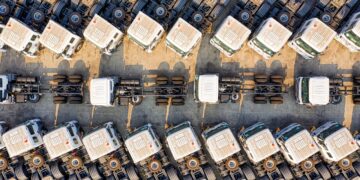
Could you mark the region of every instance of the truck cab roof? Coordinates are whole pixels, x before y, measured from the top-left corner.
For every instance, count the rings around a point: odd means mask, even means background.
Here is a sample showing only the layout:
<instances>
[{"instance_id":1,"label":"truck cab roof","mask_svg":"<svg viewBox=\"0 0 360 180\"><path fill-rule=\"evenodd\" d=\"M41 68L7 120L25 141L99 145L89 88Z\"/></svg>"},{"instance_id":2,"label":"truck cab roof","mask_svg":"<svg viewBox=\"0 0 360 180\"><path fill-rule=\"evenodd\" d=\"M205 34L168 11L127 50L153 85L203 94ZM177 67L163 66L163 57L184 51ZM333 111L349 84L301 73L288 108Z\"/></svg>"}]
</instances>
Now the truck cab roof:
<instances>
[{"instance_id":1,"label":"truck cab roof","mask_svg":"<svg viewBox=\"0 0 360 180\"><path fill-rule=\"evenodd\" d=\"M244 25L233 17L232 16L228 16L218 29L215 34L215 38L226 46L232 50L237 50L241 48L241 47L251 34L251 30Z\"/></svg>"},{"instance_id":2,"label":"truck cab roof","mask_svg":"<svg viewBox=\"0 0 360 180\"><path fill-rule=\"evenodd\" d=\"M125 140L125 144L134 163L137 163L148 158L157 153L161 150L162 147L161 144L155 135L153 130L150 125L146 125L137 129L129 135L129 137Z\"/></svg>"},{"instance_id":3,"label":"truck cab roof","mask_svg":"<svg viewBox=\"0 0 360 180\"><path fill-rule=\"evenodd\" d=\"M208 74L204 75L199 75L198 77L198 81L196 86L197 90L197 97L200 102L207 103L216 103L218 102L219 90L219 76L216 74Z\"/></svg>"},{"instance_id":4,"label":"truck cab roof","mask_svg":"<svg viewBox=\"0 0 360 180\"><path fill-rule=\"evenodd\" d=\"M325 105L329 103L330 89L329 91L330 82L328 77L311 77L309 80L309 102L313 105Z\"/></svg>"},{"instance_id":5,"label":"truck cab roof","mask_svg":"<svg viewBox=\"0 0 360 180\"><path fill-rule=\"evenodd\" d=\"M82 38L73 33L53 20L50 20L46 26L43 32L40 36L40 40L41 44L48 48L57 54L60 54L64 52L69 45L69 44L76 45L81 39Z\"/></svg>"},{"instance_id":6,"label":"truck cab roof","mask_svg":"<svg viewBox=\"0 0 360 180\"><path fill-rule=\"evenodd\" d=\"M241 150L239 145L235 137L229 128L227 123L221 123L203 132L202 135L205 141L206 146L212 158L215 162L219 162L226 159L234 154L238 153Z\"/></svg>"},{"instance_id":7,"label":"truck cab roof","mask_svg":"<svg viewBox=\"0 0 360 180\"><path fill-rule=\"evenodd\" d=\"M110 153L115 151L120 148L120 144L119 139L111 134L110 130L105 127L96 130L87 135L83 138L83 143L85 148L88 153L91 160L93 161Z\"/></svg>"},{"instance_id":8,"label":"truck cab roof","mask_svg":"<svg viewBox=\"0 0 360 180\"><path fill-rule=\"evenodd\" d=\"M111 41L115 39L120 39L122 38L124 33L120 31L120 30L110 23L107 20L96 14L92 19L88 26L86 28L84 32L84 36L85 38L93 43L100 48L106 48Z\"/></svg>"},{"instance_id":9,"label":"truck cab roof","mask_svg":"<svg viewBox=\"0 0 360 180\"><path fill-rule=\"evenodd\" d=\"M304 42L310 46L315 50L320 53L324 51L334 38L335 37L337 33L331 28L323 22L317 18L312 18L304 23L304 24L307 28L299 36Z\"/></svg>"},{"instance_id":10,"label":"truck cab roof","mask_svg":"<svg viewBox=\"0 0 360 180\"><path fill-rule=\"evenodd\" d=\"M2 31L0 35L0 39L7 45L15 50L20 52L26 49L28 44L31 40L35 40L38 35L40 34L34 31L29 27L21 21L11 17Z\"/></svg>"},{"instance_id":11,"label":"truck cab roof","mask_svg":"<svg viewBox=\"0 0 360 180\"><path fill-rule=\"evenodd\" d=\"M175 51L179 51L179 50L184 53L188 53L200 40L202 36L202 33L197 29L180 17L173 26L168 34L166 38L167 44L171 48Z\"/></svg>"},{"instance_id":12,"label":"truck cab roof","mask_svg":"<svg viewBox=\"0 0 360 180\"><path fill-rule=\"evenodd\" d=\"M166 140L169 148L175 160L178 160L183 158L191 154L200 150L201 146L200 142L193 129L191 126L190 122L186 122L182 123L167 130L166 134Z\"/></svg>"},{"instance_id":13,"label":"truck cab roof","mask_svg":"<svg viewBox=\"0 0 360 180\"><path fill-rule=\"evenodd\" d=\"M103 106L112 106L112 101L111 103L112 98L113 97L111 97L113 93L112 91L114 87L114 84L113 79L109 78L95 78L97 79L92 79L90 82L90 101L92 105Z\"/></svg>"},{"instance_id":14,"label":"truck cab roof","mask_svg":"<svg viewBox=\"0 0 360 180\"><path fill-rule=\"evenodd\" d=\"M164 33L164 29L160 24L144 13L140 11L135 18L129 27L127 31L127 33L130 37L132 39L141 46L145 48L151 45L156 38L160 36Z\"/></svg>"},{"instance_id":15,"label":"truck cab roof","mask_svg":"<svg viewBox=\"0 0 360 180\"><path fill-rule=\"evenodd\" d=\"M44 144L46 148L51 159L55 159L82 146L82 144L80 138L71 128L71 126L69 127L63 126L53 130L45 135L43 137Z\"/></svg>"},{"instance_id":16,"label":"truck cab roof","mask_svg":"<svg viewBox=\"0 0 360 180\"><path fill-rule=\"evenodd\" d=\"M35 119L27 122L9 130L2 135L2 138L10 158L18 156L24 153L34 149L39 146L43 144L43 140L40 133L38 129L34 129L34 127L35 123L30 122L33 121L40 121L39 119Z\"/></svg>"},{"instance_id":17,"label":"truck cab roof","mask_svg":"<svg viewBox=\"0 0 360 180\"><path fill-rule=\"evenodd\" d=\"M257 163L267 158L276 153L280 150L278 145L277 144L275 139L269 129L265 127L265 125L261 123L261 124L258 123L254 125L256 126L250 126L240 133L240 136L244 138L244 143L247 148L246 152L251 160L256 163Z\"/></svg>"}]
</instances>

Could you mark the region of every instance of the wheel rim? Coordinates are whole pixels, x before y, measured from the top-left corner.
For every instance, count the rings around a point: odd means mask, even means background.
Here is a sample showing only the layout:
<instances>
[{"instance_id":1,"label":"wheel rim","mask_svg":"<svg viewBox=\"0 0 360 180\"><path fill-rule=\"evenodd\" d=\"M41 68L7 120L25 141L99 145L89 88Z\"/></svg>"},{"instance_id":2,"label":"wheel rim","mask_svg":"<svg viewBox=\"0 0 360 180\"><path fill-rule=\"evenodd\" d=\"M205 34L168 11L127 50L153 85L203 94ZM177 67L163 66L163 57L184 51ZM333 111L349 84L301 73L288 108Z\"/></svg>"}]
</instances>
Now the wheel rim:
<instances>
[{"instance_id":1,"label":"wheel rim","mask_svg":"<svg viewBox=\"0 0 360 180\"><path fill-rule=\"evenodd\" d=\"M160 16L164 16L165 14L165 8L161 6L159 7L157 7L156 12L157 15Z\"/></svg>"},{"instance_id":2,"label":"wheel rim","mask_svg":"<svg viewBox=\"0 0 360 180\"><path fill-rule=\"evenodd\" d=\"M242 20L245 21L249 20L250 16L251 15L247 12L242 12L241 15L240 15Z\"/></svg>"},{"instance_id":3,"label":"wheel rim","mask_svg":"<svg viewBox=\"0 0 360 180\"><path fill-rule=\"evenodd\" d=\"M77 169L81 167L82 163L81 159L79 157L76 157L72 158L70 162L72 167L75 169Z\"/></svg>"},{"instance_id":4,"label":"wheel rim","mask_svg":"<svg viewBox=\"0 0 360 180\"><path fill-rule=\"evenodd\" d=\"M198 169L199 165L199 160L197 158L193 157L191 158L187 161L187 167L192 170L197 169Z\"/></svg>"},{"instance_id":5,"label":"wheel rim","mask_svg":"<svg viewBox=\"0 0 360 180\"><path fill-rule=\"evenodd\" d=\"M228 170L232 171L237 169L238 165L238 161L235 159L230 159L226 162L226 166Z\"/></svg>"},{"instance_id":6,"label":"wheel rim","mask_svg":"<svg viewBox=\"0 0 360 180\"><path fill-rule=\"evenodd\" d=\"M331 19L330 15L326 14L322 16L322 21L326 23L329 23Z\"/></svg>"},{"instance_id":7,"label":"wheel rim","mask_svg":"<svg viewBox=\"0 0 360 180\"><path fill-rule=\"evenodd\" d=\"M7 14L8 8L6 4L1 4L0 7L0 14L3 15L7 15L8 13Z\"/></svg>"},{"instance_id":8,"label":"wheel rim","mask_svg":"<svg viewBox=\"0 0 360 180\"><path fill-rule=\"evenodd\" d=\"M154 160L149 163L149 167L150 171L154 172L158 172L161 168L161 164L158 160Z\"/></svg>"},{"instance_id":9,"label":"wheel rim","mask_svg":"<svg viewBox=\"0 0 360 180\"><path fill-rule=\"evenodd\" d=\"M344 159L343 159L339 162L339 166L343 169L349 169L351 167L352 163L350 159L346 158Z\"/></svg>"},{"instance_id":10,"label":"wheel rim","mask_svg":"<svg viewBox=\"0 0 360 180\"><path fill-rule=\"evenodd\" d=\"M280 21L284 23L289 21L289 16L286 14L282 14L279 19L280 19Z\"/></svg>"},{"instance_id":11,"label":"wheel rim","mask_svg":"<svg viewBox=\"0 0 360 180\"><path fill-rule=\"evenodd\" d=\"M114 12L114 14L115 18L120 19L124 16L122 15L124 15L122 10L120 9L116 9Z\"/></svg>"},{"instance_id":12,"label":"wheel rim","mask_svg":"<svg viewBox=\"0 0 360 180\"><path fill-rule=\"evenodd\" d=\"M0 170L2 170L6 169L8 165L7 161L4 157L0 157Z\"/></svg>"},{"instance_id":13,"label":"wheel rim","mask_svg":"<svg viewBox=\"0 0 360 180\"><path fill-rule=\"evenodd\" d=\"M42 12L38 11L36 12L35 12L33 16L34 20L38 22L42 21L42 20L44 16L44 14Z\"/></svg>"},{"instance_id":14,"label":"wheel rim","mask_svg":"<svg viewBox=\"0 0 360 180\"><path fill-rule=\"evenodd\" d=\"M116 170L120 168L120 161L118 159L114 158L112 159L110 159L109 164L109 168L112 170Z\"/></svg>"},{"instance_id":15,"label":"wheel rim","mask_svg":"<svg viewBox=\"0 0 360 180\"><path fill-rule=\"evenodd\" d=\"M302 163L302 167L304 171L311 171L312 170L314 166L313 167L313 162L309 160L307 160Z\"/></svg>"},{"instance_id":16,"label":"wheel rim","mask_svg":"<svg viewBox=\"0 0 360 180\"><path fill-rule=\"evenodd\" d=\"M79 14L75 13L71 15L70 19L73 24L79 24L81 22L81 18Z\"/></svg>"},{"instance_id":17,"label":"wheel rim","mask_svg":"<svg viewBox=\"0 0 360 180\"><path fill-rule=\"evenodd\" d=\"M195 22L199 23L203 20L203 16L199 13L197 13L193 16L195 17L193 18Z\"/></svg>"}]
</instances>

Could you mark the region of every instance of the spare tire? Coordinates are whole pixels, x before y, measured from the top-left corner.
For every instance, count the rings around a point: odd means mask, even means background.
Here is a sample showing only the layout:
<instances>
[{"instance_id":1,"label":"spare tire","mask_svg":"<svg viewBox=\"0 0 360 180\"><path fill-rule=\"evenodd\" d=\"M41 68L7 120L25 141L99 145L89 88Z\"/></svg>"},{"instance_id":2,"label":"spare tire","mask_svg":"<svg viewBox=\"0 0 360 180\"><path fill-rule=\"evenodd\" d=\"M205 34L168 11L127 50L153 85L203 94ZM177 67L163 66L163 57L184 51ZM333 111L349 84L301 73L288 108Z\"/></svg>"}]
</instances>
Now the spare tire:
<instances>
[{"instance_id":1,"label":"spare tire","mask_svg":"<svg viewBox=\"0 0 360 180\"><path fill-rule=\"evenodd\" d=\"M44 21L45 20L45 16L44 12L40 11L41 10L37 10L32 14L32 18L35 23L40 23Z\"/></svg>"},{"instance_id":2,"label":"spare tire","mask_svg":"<svg viewBox=\"0 0 360 180\"><path fill-rule=\"evenodd\" d=\"M56 179L62 179L64 176L63 172L62 174L62 169L60 168L58 163L54 163L50 165L50 169L51 173L54 177Z\"/></svg>"},{"instance_id":3,"label":"spare tire","mask_svg":"<svg viewBox=\"0 0 360 180\"><path fill-rule=\"evenodd\" d=\"M115 7L112 13L112 17L117 20L123 20L125 17L126 13L122 8L118 7L116 9Z\"/></svg>"},{"instance_id":4,"label":"spare tire","mask_svg":"<svg viewBox=\"0 0 360 180\"><path fill-rule=\"evenodd\" d=\"M10 8L8 4L4 3L0 3L0 16L7 16L9 14L10 10Z\"/></svg>"},{"instance_id":5,"label":"spare tire","mask_svg":"<svg viewBox=\"0 0 360 180\"><path fill-rule=\"evenodd\" d=\"M80 25L82 22L82 18L81 14L77 12L74 12L70 14L69 18L69 22L74 25Z\"/></svg>"}]
</instances>

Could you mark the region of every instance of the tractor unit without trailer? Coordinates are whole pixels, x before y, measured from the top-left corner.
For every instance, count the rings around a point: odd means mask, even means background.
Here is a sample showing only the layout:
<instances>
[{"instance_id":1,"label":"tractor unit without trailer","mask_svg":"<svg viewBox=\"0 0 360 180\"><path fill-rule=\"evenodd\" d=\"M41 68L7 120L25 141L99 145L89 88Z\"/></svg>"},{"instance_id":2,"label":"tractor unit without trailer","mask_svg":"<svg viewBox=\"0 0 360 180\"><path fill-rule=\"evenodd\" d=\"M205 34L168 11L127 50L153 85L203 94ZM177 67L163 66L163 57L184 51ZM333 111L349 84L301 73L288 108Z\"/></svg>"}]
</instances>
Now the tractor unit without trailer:
<instances>
[{"instance_id":1,"label":"tractor unit without trailer","mask_svg":"<svg viewBox=\"0 0 360 180\"><path fill-rule=\"evenodd\" d=\"M173 25L175 20L181 13L188 1L186 0L158 0L156 1L150 0L146 6L139 12L128 29L127 33L130 39L131 40L141 47L147 52L151 52L155 47L160 40L163 34Z\"/></svg>"},{"instance_id":2,"label":"tractor unit without trailer","mask_svg":"<svg viewBox=\"0 0 360 180\"><path fill-rule=\"evenodd\" d=\"M196 102L207 103L211 104L222 103L226 103L230 102L235 103L239 101L241 94L250 94L254 95L253 99L254 103L259 104L265 104L269 102L272 104L283 104L283 95L287 90L283 83L284 77L279 75L270 75L272 76L262 75L258 74L253 76L255 84L246 84L244 80L245 76L243 75L239 77L234 76L232 77L222 77L217 74L206 74L204 75L198 75L195 77L194 94L194 98Z\"/></svg>"},{"instance_id":3,"label":"tractor unit without trailer","mask_svg":"<svg viewBox=\"0 0 360 180\"><path fill-rule=\"evenodd\" d=\"M293 123L288 126L282 129L275 134L276 140L280 147L281 152L287 161L291 166L292 171L296 178L305 180L322 179L326 180L331 178L330 172L322 161L319 151L318 147L311 136L309 132L300 125L296 123Z\"/></svg>"},{"instance_id":4,"label":"tractor unit without trailer","mask_svg":"<svg viewBox=\"0 0 360 180\"><path fill-rule=\"evenodd\" d=\"M170 128L166 129L166 143L172 155L177 162L179 166L183 179L188 180L204 179L209 180L215 180L216 177L206 158L204 153L201 147L201 143L198 138L196 134L189 121L186 121L182 123Z\"/></svg>"},{"instance_id":5,"label":"tractor unit without trailer","mask_svg":"<svg viewBox=\"0 0 360 180\"><path fill-rule=\"evenodd\" d=\"M328 168L330 169L331 173L335 179L354 179L360 177L360 162L359 155L357 151L359 147L349 130L339 123L330 121L331 122L327 122L316 129L311 133L315 141L319 147L323 158L328 164Z\"/></svg>"},{"instance_id":6,"label":"tractor unit without trailer","mask_svg":"<svg viewBox=\"0 0 360 180\"><path fill-rule=\"evenodd\" d=\"M343 96L350 95L352 96L353 102L355 104L360 104L360 77L356 76L353 77L353 84L349 86L344 86L344 79L340 77L331 78L320 76L315 77L300 77L296 78L296 100L298 104L303 104L309 106L317 106L331 104L338 104L342 102Z\"/></svg>"},{"instance_id":7,"label":"tractor unit without trailer","mask_svg":"<svg viewBox=\"0 0 360 180\"><path fill-rule=\"evenodd\" d=\"M145 87L141 85L140 80L134 80L120 79L120 81L118 77L112 77L92 79L90 83L90 100L92 105L101 106L113 106L116 102L120 105L138 105L142 102L143 98L148 96L152 96L156 97L156 105L168 105L169 101L173 105L184 105L187 92L187 86L184 77L180 76L174 76L171 78L164 76L158 76L154 86Z\"/></svg>"},{"instance_id":8,"label":"tractor unit without trailer","mask_svg":"<svg viewBox=\"0 0 360 180\"><path fill-rule=\"evenodd\" d=\"M209 31L213 23L219 16L230 2L229 0L192 0L186 10L177 21L172 28L168 34L166 38L166 45L172 50L178 54L182 57L190 56L191 52L200 41L202 37L202 35Z\"/></svg>"},{"instance_id":9,"label":"tractor unit without trailer","mask_svg":"<svg viewBox=\"0 0 360 180\"><path fill-rule=\"evenodd\" d=\"M126 148L131 156L132 160L139 168L143 177L146 179L154 179L159 180L164 179L175 180L179 180L177 171L174 166L170 164L169 160L166 155L159 140L152 127L150 123L145 125L130 132L125 141Z\"/></svg>"},{"instance_id":10,"label":"tractor unit without trailer","mask_svg":"<svg viewBox=\"0 0 360 180\"><path fill-rule=\"evenodd\" d=\"M50 20L46 26L45 29L41 35L39 40L41 44L66 60L70 60L74 53L75 53L81 49L83 42L83 31L87 25L89 21L88 14L90 10L90 6L85 4L80 1L75 1L59 0L54 6L52 10L52 15Z\"/></svg>"},{"instance_id":11,"label":"tractor unit without trailer","mask_svg":"<svg viewBox=\"0 0 360 180\"><path fill-rule=\"evenodd\" d=\"M16 178L13 164L12 163L3 141L2 139L2 135L8 130L8 126L5 121L0 121L0 178L7 180L8 179L14 179Z\"/></svg>"},{"instance_id":12,"label":"tractor unit without trailer","mask_svg":"<svg viewBox=\"0 0 360 180\"><path fill-rule=\"evenodd\" d=\"M254 166L258 176L262 179L282 179L280 178L289 179L294 179L292 173L284 159L280 153L280 149L277 143L270 130L266 127L264 123L258 122L240 131L239 136L240 143L242 146L248 157Z\"/></svg>"},{"instance_id":13,"label":"tractor unit without trailer","mask_svg":"<svg viewBox=\"0 0 360 180\"><path fill-rule=\"evenodd\" d=\"M289 46L295 49L302 56L307 59L311 59L318 56L325 51L327 47L336 35L336 31L341 31L341 28L349 18L352 13L359 5L359 1L335 0L337 1L318 1L317 5L311 12L309 16L311 19L307 20L298 30L291 42L289 42Z\"/></svg>"},{"instance_id":14,"label":"tractor unit without trailer","mask_svg":"<svg viewBox=\"0 0 360 180\"><path fill-rule=\"evenodd\" d=\"M97 173L98 175L97 169L88 169L86 166L86 152L82 145L81 138L83 133L77 121L73 120L65 123L49 132L44 137L44 143L47 150L49 154L49 158L51 171L55 179L90 179L91 175Z\"/></svg>"},{"instance_id":15,"label":"tractor unit without trailer","mask_svg":"<svg viewBox=\"0 0 360 180\"><path fill-rule=\"evenodd\" d=\"M251 180L256 179L256 176L248 162L242 154L240 154L240 146L227 123L223 122L212 127L202 132L202 137L208 151L211 157L216 164L217 167L220 172L221 177L226 180L246 179Z\"/></svg>"},{"instance_id":16,"label":"tractor unit without trailer","mask_svg":"<svg viewBox=\"0 0 360 180\"><path fill-rule=\"evenodd\" d=\"M20 52L29 57L37 57L40 46L39 38L41 33L43 32L46 24L50 16L52 7L53 5L45 0L36 0L34 1L23 1L19 2L14 11L12 17L8 21L6 25L2 30L0 37L1 41L5 43L8 46L19 52Z\"/></svg>"},{"instance_id":17,"label":"tractor unit without trailer","mask_svg":"<svg viewBox=\"0 0 360 180\"><path fill-rule=\"evenodd\" d=\"M1 0L0 3L0 9L2 9L2 11L0 11L0 32L2 32L10 18L12 17L17 6L16 2L14 1L5 0ZM0 51L5 51L7 48L4 42L3 42L0 37Z\"/></svg>"},{"instance_id":18,"label":"tractor unit without trailer","mask_svg":"<svg viewBox=\"0 0 360 180\"><path fill-rule=\"evenodd\" d=\"M82 103L83 91L83 81L81 75L73 75L69 76L61 75L55 75L53 80L56 84L48 86L41 85L37 77L29 76L22 76L14 74L9 74L5 75L0 75L0 104L28 103L37 103L40 99L43 94L48 93L53 93L53 100L54 104L61 104L66 103L67 98L69 103L76 104Z\"/></svg>"},{"instance_id":19,"label":"tractor unit without trailer","mask_svg":"<svg viewBox=\"0 0 360 180\"><path fill-rule=\"evenodd\" d=\"M346 24L342 26L339 33L335 38L335 39L346 47L352 52L356 52L360 51L360 12L356 12L358 13L354 13L351 17L346 23Z\"/></svg>"},{"instance_id":20,"label":"tractor unit without trailer","mask_svg":"<svg viewBox=\"0 0 360 180\"><path fill-rule=\"evenodd\" d=\"M139 180L140 178L136 171L135 167L130 161L129 157L126 152L123 143L119 134L116 129L115 125L111 122L104 123L104 125L94 129L89 134L85 135L82 141L91 161L90 169L98 169L99 174L93 174L92 179L100 179L103 177L107 179L122 179Z\"/></svg>"},{"instance_id":21,"label":"tractor unit without trailer","mask_svg":"<svg viewBox=\"0 0 360 180\"><path fill-rule=\"evenodd\" d=\"M14 172L17 179L22 180L28 179L30 177L30 179L41 179L52 178L52 176L49 165L47 163L47 153L43 141L42 137L45 132L42 123L40 119L33 119L29 120L18 126L9 130L2 135L2 139L11 160L11 164L15 168Z\"/></svg>"}]
</instances>

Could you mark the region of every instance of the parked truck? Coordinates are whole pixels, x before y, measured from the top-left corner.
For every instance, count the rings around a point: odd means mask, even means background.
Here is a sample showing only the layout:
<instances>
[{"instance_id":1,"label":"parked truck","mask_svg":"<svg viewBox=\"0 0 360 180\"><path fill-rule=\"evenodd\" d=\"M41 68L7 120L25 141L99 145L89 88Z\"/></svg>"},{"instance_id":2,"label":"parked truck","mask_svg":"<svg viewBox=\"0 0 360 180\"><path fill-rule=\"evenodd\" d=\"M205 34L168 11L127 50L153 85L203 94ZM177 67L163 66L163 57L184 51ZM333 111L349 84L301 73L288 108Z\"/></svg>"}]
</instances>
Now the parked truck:
<instances>
[{"instance_id":1,"label":"parked truck","mask_svg":"<svg viewBox=\"0 0 360 180\"><path fill-rule=\"evenodd\" d=\"M201 143L198 138L196 134L189 121L184 122L179 124L166 130L166 144L170 150L174 159L178 163L180 170L181 174L185 180L194 180L198 179L215 180L216 178L214 172L210 166L201 147Z\"/></svg>"},{"instance_id":2,"label":"parked truck","mask_svg":"<svg viewBox=\"0 0 360 180\"><path fill-rule=\"evenodd\" d=\"M15 179L16 177L13 164L12 163L11 158L10 158L3 141L2 139L2 135L9 129L7 123L4 121L0 121L0 161L0 178L2 178L6 180L9 179Z\"/></svg>"},{"instance_id":3,"label":"parked truck","mask_svg":"<svg viewBox=\"0 0 360 180\"><path fill-rule=\"evenodd\" d=\"M33 119L25 122L13 128L6 132L2 135L2 139L10 158L11 158L11 162L15 168L14 172L17 179L24 180L29 178L34 179L52 178L49 165L47 163L47 153L45 149L42 137L46 131L43 127L42 123L40 119Z\"/></svg>"},{"instance_id":4,"label":"parked truck","mask_svg":"<svg viewBox=\"0 0 360 180\"><path fill-rule=\"evenodd\" d=\"M327 163L332 175L333 175L334 179L352 179L359 178L360 174L359 173L359 165L360 161L358 151L359 147L350 131L342 125L336 122L330 121L325 123L317 128L311 133L316 143L319 147L323 158ZM353 166L353 162L357 162L355 167Z\"/></svg>"},{"instance_id":5,"label":"parked truck","mask_svg":"<svg viewBox=\"0 0 360 180\"><path fill-rule=\"evenodd\" d=\"M15 10L17 6L16 2L13 1L3 0L1 1L0 2L0 9L2 9L2 11L0 11L0 31L2 32L10 18L13 16L14 10ZM7 49L7 48L4 42L3 42L0 37L0 51L6 51Z\"/></svg>"},{"instance_id":6,"label":"parked truck","mask_svg":"<svg viewBox=\"0 0 360 180\"><path fill-rule=\"evenodd\" d=\"M340 29L340 30L339 34L335 37L335 39L346 47L352 52L356 52L360 51L360 12L355 12L350 18Z\"/></svg>"},{"instance_id":7,"label":"parked truck","mask_svg":"<svg viewBox=\"0 0 360 180\"><path fill-rule=\"evenodd\" d=\"M151 124L147 124L138 128L131 132L127 137L125 141L126 148L129 153L131 157L133 162L138 166L141 172L142 177L146 179L154 179L158 180L163 179L178 180L179 178L178 173L175 167L170 163L164 150L159 139L152 128Z\"/></svg>"},{"instance_id":8,"label":"parked truck","mask_svg":"<svg viewBox=\"0 0 360 180\"><path fill-rule=\"evenodd\" d=\"M99 173L97 172L92 172L98 169L88 169L87 164L87 154L84 148L81 140L83 133L77 121L74 120L66 122L60 126L52 130L44 136L44 143L46 148L49 153L49 160L51 171L55 179L90 179L92 173Z\"/></svg>"},{"instance_id":9,"label":"parked truck","mask_svg":"<svg viewBox=\"0 0 360 180\"><path fill-rule=\"evenodd\" d=\"M131 162L128 156L123 143L119 134L113 122L108 122L103 125L93 129L88 134L83 137L82 141L91 161L90 170L94 169L98 171L90 171L93 173L90 173L92 179L100 179L102 178L119 180L122 179L139 180L140 178L135 167Z\"/></svg>"},{"instance_id":10,"label":"parked truck","mask_svg":"<svg viewBox=\"0 0 360 180\"><path fill-rule=\"evenodd\" d=\"M268 179L272 180L284 178L285 179L294 179L293 173L290 169L288 164L285 162L283 157L280 153L280 149L277 143L270 130L266 127L264 123L258 122L240 131L238 136L241 144L248 157L253 165L258 177L262 179Z\"/></svg>"},{"instance_id":11,"label":"parked truck","mask_svg":"<svg viewBox=\"0 0 360 180\"><path fill-rule=\"evenodd\" d=\"M284 77L280 75L272 75L270 76L262 74L259 74L251 76L254 80L254 84L250 83L245 83L245 76L224 76L222 77L218 74L204 74L202 75L198 75L195 77L194 90L194 98L196 102L213 104L220 103L226 103L230 102L235 103L239 102L241 94L249 94L253 95L253 102L257 104L265 104L269 102L272 104L283 104L283 96L287 91L285 86L283 82Z\"/></svg>"},{"instance_id":12,"label":"parked truck","mask_svg":"<svg viewBox=\"0 0 360 180\"><path fill-rule=\"evenodd\" d=\"M330 171L322 160L319 152L319 148L311 136L309 132L305 128L300 125L296 123L293 123L278 131L275 135L276 140L280 147L280 150L286 160L291 166L291 168L296 178L301 179L309 180L318 179L322 179L326 180L332 178Z\"/></svg>"},{"instance_id":13,"label":"parked truck","mask_svg":"<svg viewBox=\"0 0 360 180\"><path fill-rule=\"evenodd\" d=\"M256 179L256 176L244 155L240 153L241 149L236 139L227 123L223 122L209 128L202 132L202 137L206 147L212 159L215 163L217 167L220 172L221 177L226 180L245 179L252 180Z\"/></svg>"},{"instance_id":14,"label":"parked truck","mask_svg":"<svg viewBox=\"0 0 360 180\"><path fill-rule=\"evenodd\" d=\"M92 105L101 106L113 106L116 102L120 105L137 105L141 104L143 98L148 96L152 96L156 97L156 105L168 105L169 102L173 105L184 105L187 91L187 87L186 82L184 77L180 76L174 76L170 78L165 76L160 76L155 79L155 86L144 87L140 82L140 80L132 79L121 79L118 77L112 77L98 78L91 80L90 85L90 100Z\"/></svg>"}]
</instances>

